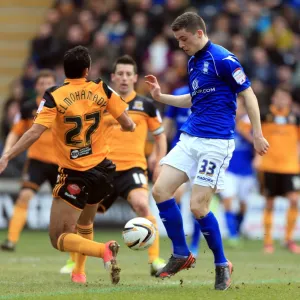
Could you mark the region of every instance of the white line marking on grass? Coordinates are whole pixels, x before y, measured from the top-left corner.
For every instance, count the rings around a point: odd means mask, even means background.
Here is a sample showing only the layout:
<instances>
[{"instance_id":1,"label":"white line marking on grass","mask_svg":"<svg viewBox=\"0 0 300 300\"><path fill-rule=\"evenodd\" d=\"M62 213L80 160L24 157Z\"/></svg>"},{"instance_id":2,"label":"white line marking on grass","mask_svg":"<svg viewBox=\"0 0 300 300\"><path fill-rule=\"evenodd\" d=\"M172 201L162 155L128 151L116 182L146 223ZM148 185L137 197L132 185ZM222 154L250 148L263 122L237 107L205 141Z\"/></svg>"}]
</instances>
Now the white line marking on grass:
<instances>
[{"instance_id":1,"label":"white line marking on grass","mask_svg":"<svg viewBox=\"0 0 300 300\"><path fill-rule=\"evenodd\" d=\"M0 296L0 299L3 300L18 299L28 297L32 298L58 296L72 295L85 294L103 294L117 292L125 292L144 291L148 290L155 289L160 286L166 288L170 288L176 286L180 286L180 281L174 281L168 282L164 281L160 283L156 282L156 285L138 286L125 286L102 288L95 288L87 290L86 289L78 290L70 290L53 292L35 293L29 293L9 295L4 295ZM300 283L300 278L298 279L289 280L281 279L252 280L248 281L242 280L233 281L232 285L243 284L247 285L272 284L285 284L289 283L293 284ZM184 280L184 286L190 285L195 286L202 286L213 285L213 281L201 281L203 282ZM5 283L8 281L4 281Z\"/></svg>"}]
</instances>

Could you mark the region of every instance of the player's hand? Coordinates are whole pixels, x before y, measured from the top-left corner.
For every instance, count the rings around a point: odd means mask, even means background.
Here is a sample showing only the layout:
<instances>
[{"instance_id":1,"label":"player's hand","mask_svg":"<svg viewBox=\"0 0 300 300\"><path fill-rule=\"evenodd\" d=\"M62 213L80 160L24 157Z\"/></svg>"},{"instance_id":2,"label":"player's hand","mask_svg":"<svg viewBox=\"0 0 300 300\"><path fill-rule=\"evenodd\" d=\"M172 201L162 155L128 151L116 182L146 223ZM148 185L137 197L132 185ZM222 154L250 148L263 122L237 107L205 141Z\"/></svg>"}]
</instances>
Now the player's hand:
<instances>
[{"instance_id":1,"label":"player's hand","mask_svg":"<svg viewBox=\"0 0 300 300\"><path fill-rule=\"evenodd\" d=\"M146 79L145 83L148 85L150 93L153 98L153 99L158 100L160 99L161 91L160 85L158 83L157 78L153 75L146 75L145 78Z\"/></svg>"},{"instance_id":2,"label":"player's hand","mask_svg":"<svg viewBox=\"0 0 300 300\"><path fill-rule=\"evenodd\" d=\"M6 168L8 164L8 160L9 161L7 157L5 155L1 157L0 162L0 174L3 173L3 172Z\"/></svg>"},{"instance_id":3,"label":"player's hand","mask_svg":"<svg viewBox=\"0 0 300 300\"><path fill-rule=\"evenodd\" d=\"M262 136L258 137L254 137L253 140L254 147L257 153L262 156L263 155L267 153L269 146L269 145L268 141Z\"/></svg>"},{"instance_id":4,"label":"player's hand","mask_svg":"<svg viewBox=\"0 0 300 300\"><path fill-rule=\"evenodd\" d=\"M136 124L134 123L133 122L133 126L131 130L124 129L121 125L120 129L121 131L126 132L134 132L136 128Z\"/></svg>"}]
</instances>

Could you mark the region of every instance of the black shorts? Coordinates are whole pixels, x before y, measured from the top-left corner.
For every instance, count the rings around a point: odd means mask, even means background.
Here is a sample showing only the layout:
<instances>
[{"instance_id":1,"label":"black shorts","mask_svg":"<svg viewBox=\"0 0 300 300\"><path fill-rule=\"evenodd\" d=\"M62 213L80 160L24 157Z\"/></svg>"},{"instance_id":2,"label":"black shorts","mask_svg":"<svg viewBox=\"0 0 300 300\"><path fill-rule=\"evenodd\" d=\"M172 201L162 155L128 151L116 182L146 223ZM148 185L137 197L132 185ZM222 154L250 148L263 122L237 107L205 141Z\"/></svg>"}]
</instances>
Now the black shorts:
<instances>
[{"instance_id":1,"label":"black shorts","mask_svg":"<svg viewBox=\"0 0 300 300\"><path fill-rule=\"evenodd\" d=\"M53 191L53 196L61 198L71 205L78 209L83 209L87 203L91 205L98 203L112 191L112 184L113 176L116 167L110 160L104 159L100 164L86 171L79 171L63 168L59 168L59 177L56 185Z\"/></svg>"},{"instance_id":2,"label":"black shorts","mask_svg":"<svg viewBox=\"0 0 300 300\"><path fill-rule=\"evenodd\" d=\"M113 185L113 192L103 199L100 203L98 209L98 213L103 213L109 209L111 205L115 202L118 197L122 197L123 199L127 200L128 196L131 191L135 189L142 188L148 189L147 171L139 167L135 167L128 170L115 172L114 176Z\"/></svg>"},{"instance_id":3,"label":"black shorts","mask_svg":"<svg viewBox=\"0 0 300 300\"><path fill-rule=\"evenodd\" d=\"M293 192L298 190L297 186L295 184L295 179L297 179L298 175L294 174L283 174L277 173L261 172L259 175L260 189L262 194L267 197L284 196L289 192Z\"/></svg>"},{"instance_id":4,"label":"black shorts","mask_svg":"<svg viewBox=\"0 0 300 300\"><path fill-rule=\"evenodd\" d=\"M47 163L37 160L33 159L29 159L25 164L23 172L21 189L28 188L29 188L35 191L38 191L40 187L44 182L48 181L53 189L55 185L57 180L58 172L58 166L54 164Z\"/></svg>"}]
</instances>

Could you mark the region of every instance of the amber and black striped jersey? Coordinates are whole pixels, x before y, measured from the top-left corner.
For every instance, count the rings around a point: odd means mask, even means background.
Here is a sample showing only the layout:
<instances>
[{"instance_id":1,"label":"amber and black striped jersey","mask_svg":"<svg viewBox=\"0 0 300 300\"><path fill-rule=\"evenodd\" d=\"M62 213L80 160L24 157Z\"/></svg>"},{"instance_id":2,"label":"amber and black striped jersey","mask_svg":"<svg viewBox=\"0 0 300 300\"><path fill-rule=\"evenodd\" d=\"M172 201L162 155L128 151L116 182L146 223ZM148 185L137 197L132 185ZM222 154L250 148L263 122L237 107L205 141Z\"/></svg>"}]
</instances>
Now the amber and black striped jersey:
<instances>
[{"instance_id":1,"label":"amber and black striped jersey","mask_svg":"<svg viewBox=\"0 0 300 300\"><path fill-rule=\"evenodd\" d=\"M145 147L148 131L150 131L155 135L161 134L164 130L162 126L161 119L159 112L154 105L151 99L138 95L134 91L124 100L127 102L128 106L127 112L136 125L136 128L134 132L120 132L117 121L106 111L103 116L103 125L102 129L104 138L109 147L110 151L107 157L115 163L117 171L127 170L135 167L139 167L143 169L147 169L147 164L145 154Z\"/></svg>"},{"instance_id":2,"label":"amber and black striped jersey","mask_svg":"<svg viewBox=\"0 0 300 300\"><path fill-rule=\"evenodd\" d=\"M300 140L300 120L299 116L289 110L279 111L272 104L267 112L261 114L262 128L263 134L269 143L270 147L266 155L262 156L260 163L259 170L266 172L286 174L299 174L299 155L298 144Z\"/></svg>"},{"instance_id":3,"label":"amber and black striped jersey","mask_svg":"<svg viewBox=\"0 0 300 300\"><path fill-rule=\"evenodd\" d=\"M109 87L100 79L93 81L89 81L83 77L79 79L66 79L63 85L50 88L46 92L37 113L37 117L35 123L40 124L52 129L53 139L53 145L57 159L57 164L61 167L80 171L84 171L94 167L104 160L108 153L108 149L105 142L105 136L101 133L101 129L103 122L103 113L106 109L114 118L118 118L127 108L127 104L122 100L120 96ZM121 132L119 124L118 129Z\"/></svg>"},{"instance_id":4,"label":"amber and black striped jersey","mask_svg":"<svg viewBox=\"0 0 300 300\"><path fill-rule=\"evenodd\" d=\"M56 161L53 149L52 135L50 129L47 129L41 136L29 149L27 154L28 158L34 159L43 162L49 163L56 164ZM27 101L21 106L20 113L20 118L13 126L12 130L16 135L21 136L31 127L39 105L42 99L35 99L33 100Z\"/></svg>"}]
</instances>

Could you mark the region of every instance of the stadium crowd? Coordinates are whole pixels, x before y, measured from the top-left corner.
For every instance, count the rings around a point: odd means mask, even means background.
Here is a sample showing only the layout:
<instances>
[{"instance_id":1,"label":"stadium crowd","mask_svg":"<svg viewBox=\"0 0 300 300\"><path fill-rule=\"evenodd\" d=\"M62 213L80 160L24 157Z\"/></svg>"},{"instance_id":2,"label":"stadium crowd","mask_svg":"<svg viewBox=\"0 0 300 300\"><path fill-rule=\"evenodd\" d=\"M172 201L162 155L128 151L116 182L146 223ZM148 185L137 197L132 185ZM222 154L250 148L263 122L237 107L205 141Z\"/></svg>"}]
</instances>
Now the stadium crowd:
<instances>
[{"instance_id":1,"label":"stadium crowd","mask_svg":"<svg viewBox=\"0 0 300 300\"><path fill-rule=\"evenodd\" d=\"M84 45L90 49L93 65L90 74L91 79L100 77L109 82L113 61L122 54L129 54L135 59L138 65L140 76L135 90L144 96L147 92L143 76L150 73L157 76L164 92L169 93L185 84L187 74L186 65L188 58L184 52L180 50L169 26L176 16L186 11L197 11L206 21L209 36L212 41L225 47L234 53L239 59L252 82L252 86L258 98L261 109L268 107L272 92L276 86L283 85L290 90L293 96L295 112L300 113L300 21L298 17L300 10L300 3L296 0L270 0L258 1L236 0L223 1L219 0L121 0L57 0L52 8L46 13L45 20L31 43L31 52L25 64L23 74L11 84L11 95L6 101L1 122L1 134L0 149L19 111L20 104L34 96L34 79L39 69L49 68L55 70L58 85L64 81L62 62L64 51L76 45ZM24 159L20 156L2 176L11 177L19 177ZM165 107L159 106L162 113Z\"/></svg>"}]
</instances>

